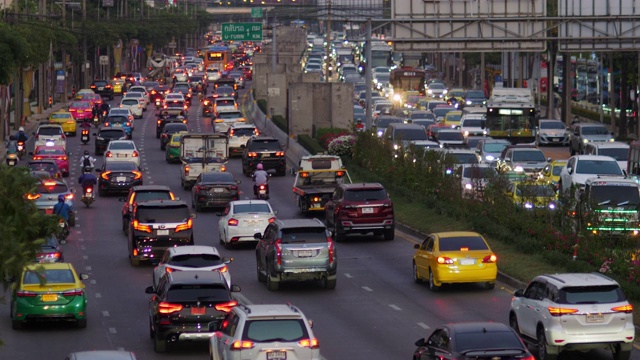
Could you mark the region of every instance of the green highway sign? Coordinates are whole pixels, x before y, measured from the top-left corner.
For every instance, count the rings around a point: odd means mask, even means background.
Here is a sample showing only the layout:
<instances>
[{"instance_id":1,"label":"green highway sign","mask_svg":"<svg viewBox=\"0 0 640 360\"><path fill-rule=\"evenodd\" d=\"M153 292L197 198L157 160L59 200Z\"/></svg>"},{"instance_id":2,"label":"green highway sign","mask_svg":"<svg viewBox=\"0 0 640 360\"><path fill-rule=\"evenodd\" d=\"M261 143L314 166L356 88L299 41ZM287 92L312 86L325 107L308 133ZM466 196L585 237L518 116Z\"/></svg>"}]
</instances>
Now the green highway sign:
<instances>
[{"instance_id":1,"label":"green highway sign","mask_svg":"<svg viewBox=\"0 0 640 360\"><path fill-rule=\"evenodd\" d=\"M262 23L257 22L253 23L222 23L222 41L260 41L263 39L262 34Z\"/></svg>"},{"instance_id":2,"label":"green highway sign","mask_svg":"<svg viewBox=\"0 0 640 360\"><path fill-rule=\"evenodd\" d=\"M251 8L251 17L254 18L262 18L263 16L262 8L258 7L254 7L256 8Z\"/></svg>"}]
</instances>

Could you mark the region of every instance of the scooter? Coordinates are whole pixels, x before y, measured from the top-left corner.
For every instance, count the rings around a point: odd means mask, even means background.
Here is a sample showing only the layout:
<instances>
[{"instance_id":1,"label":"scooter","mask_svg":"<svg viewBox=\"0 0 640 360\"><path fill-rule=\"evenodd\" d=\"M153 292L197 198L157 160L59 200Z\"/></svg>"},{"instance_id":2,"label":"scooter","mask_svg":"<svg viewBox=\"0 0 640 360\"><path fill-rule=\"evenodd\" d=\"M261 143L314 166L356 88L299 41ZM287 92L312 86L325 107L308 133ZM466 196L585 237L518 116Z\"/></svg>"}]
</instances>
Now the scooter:
<instances>
[{"instance_id":1,"label":"scooter","mask_svg":"<svg viewBox=\"0 0 640 360\"><path fill-rule=\"evenodd\" d=\"M81 130L81 142L86 145L89 141L90 140L89 129L84 128L84 129Z\"/></svg>"},{"instance_id":2,"label":"scooter","mask_svg":"<svg viewBox=\"0 0 640 360\"><path fill-rule=\"evenodd\" d=\"M155 106L157 110L161 109L162 108L162 104L161 100L157 99L155 102Z\"/></svg>"},{"instance_id":3,"label":"scooter","mask_svg":"<svg viewBox=\"0 0 640 360\"><path fill-rule=\"evenodd\" d=\"M93 187L87 187L83 189L83 195L81 199L81 200L85 205L86 207L90 207L91 204L95 201L95 197L93 191Z\"/></svg>"},{"instance_id":4,"label":"scooter","mask_svg":"<svg viewBox=\"0 0 640 360\"><path fill-rule=\"evenodd\" d=\"M59 220L60 240L66 240L69 235L70 232L68 223L63 219L62 218Z\"/></svg>"},{"instance_id":5,"label":"scooter","mask_svg":"<svg viewBox=\"0 0 640 360\"><path fill-rule=\"evenodd\" d=\"M18 164L19 158L17 154L18 153L8 153L6 157L6 162L8 166L15 166Z\"/></svg>"},{"instance_id":6,"label":"scooter","mask_svg":"<svg viewBox=\"0 0 640 360\"><path fill-rule=\"evenodd\" d=\"M257 195L257 199L262 200L267 200L269 199L268 192L268 185L266 184L259 184L261 185L256 185L257 187L257 192L256 190Z\"/></svg>"},{"instance_id":7,"label":"scooter","mask_svg":"<svg viewBox=\"0 0 640 360\"><path fill-rule=\"evenodd\" d=\"M26 153L25 146L25 142L23 141L18 141L17 143L18 157L20 158L24 157Z\"/></svg>"},{"instance_id":8,"label":"scooter","mask_svg":"<svg viewBox=\"0 0 640 360\"><path fill-rule=\"evenodd\" d=\"M99 115L98 117L97 115L93 117L93 119L94 127L98 127L100 122Z\"/></svg>"}]
</instances>

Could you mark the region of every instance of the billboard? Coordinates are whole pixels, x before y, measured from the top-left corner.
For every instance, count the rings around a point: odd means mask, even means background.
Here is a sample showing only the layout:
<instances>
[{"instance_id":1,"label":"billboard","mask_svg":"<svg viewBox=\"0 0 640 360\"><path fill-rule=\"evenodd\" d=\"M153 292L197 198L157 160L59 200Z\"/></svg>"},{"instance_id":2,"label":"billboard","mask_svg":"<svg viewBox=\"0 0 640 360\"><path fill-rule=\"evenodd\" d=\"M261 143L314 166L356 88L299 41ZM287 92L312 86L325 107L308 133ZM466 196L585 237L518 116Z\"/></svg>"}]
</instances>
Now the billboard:
<instances>
[{"instance_id":1,"label":"billboard","mask_svg":"<svg viewBox=\"0 0 640 360\"><path fill-rule=\"evenodd\" d=\"M332 21L344 22L351 21L365 21L369 18L388 18L388 13L385 17L385 3L389 1L381 0L317 0L315 16L320 20L328 20L329 6ZM290 8L295 11L295 5ZM386 9L389 7L387 4Z\"/></svg>"},{"instance_id":2,"label":"billboard","mask_svg":"<svg viewBox=\"0 0 640 360\"><path fill-rule=\"evenodd\" d=\"M640 44L640 0L582 0L578 1L572 0L559 0L558 9L558 15L567 19L559 25L559 50L575 52L590 51L602 51L637 50Z\"/></svg>"},{"instance_id":3,"label":"billboard","mask_svg":"<svg viewBox=\"0 0 640 360\"><path fill-rule=\"evenodd\" d=\"M489 1L473 0L393 0L391 9L392 25L392 37L396 51L478 52L515 51L546 51L545 39L547 26L545 21L547 0L493 0Z\"/></svg>"}]
</instances>

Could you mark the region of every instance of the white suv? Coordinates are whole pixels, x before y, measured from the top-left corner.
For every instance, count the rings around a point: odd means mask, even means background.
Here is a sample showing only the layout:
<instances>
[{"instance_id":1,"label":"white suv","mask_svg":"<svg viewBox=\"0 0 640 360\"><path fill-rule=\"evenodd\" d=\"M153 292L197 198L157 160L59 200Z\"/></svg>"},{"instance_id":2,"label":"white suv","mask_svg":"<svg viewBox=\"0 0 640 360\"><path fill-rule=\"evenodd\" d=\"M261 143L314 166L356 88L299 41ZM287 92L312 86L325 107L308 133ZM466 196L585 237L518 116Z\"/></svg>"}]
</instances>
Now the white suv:
<instances>
[{"instance_id":1,"label":"white suv","mask_svg":"<svg viewBox=\"0 0 640 360\"><path fill-rule=\"evenodd\" d=\"M282 304L268 305L244 305L240 304L232 308L223 321L219 331L215 332L210 340L210 356L212 360L284 359L295 360L299 359L314 360L320 360L319 344L312 331L312 322L295 306Z\"/></svg>"},{"instance_id":2,"label":"white suv","mask_svg":"<svg viewBox=\"0 0 640 360\"><path fill-rule=\"evenodd\" d=\"M608 349L612 351L615 360L629 360L632 351L635 333L632 310L632 306L626 299L617 282L600 273L567 273L536 276L525 289L516 290L512 299L509 320L510 325L524 340L537 348L537 360L555 360L561 352L570 350L587 351L593 349Z\"/></svg>"}]
</instances>

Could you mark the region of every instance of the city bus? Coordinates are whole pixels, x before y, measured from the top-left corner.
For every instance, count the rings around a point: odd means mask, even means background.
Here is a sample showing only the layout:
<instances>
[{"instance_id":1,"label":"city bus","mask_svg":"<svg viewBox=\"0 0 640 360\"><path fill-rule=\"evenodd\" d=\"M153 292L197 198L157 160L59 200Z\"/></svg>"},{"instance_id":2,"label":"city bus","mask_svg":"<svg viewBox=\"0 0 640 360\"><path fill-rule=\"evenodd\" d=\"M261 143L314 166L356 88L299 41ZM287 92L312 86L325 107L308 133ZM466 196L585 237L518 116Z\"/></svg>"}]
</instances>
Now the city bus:
<instances>
[{"instance_id":1,"label":"city bus","mask_svg":"<svg viewBox=\"0 0 640 360\"><path fill-rule=\"evenodd\" d=\"M227 71L233 69L233 59L232 54L229 48L225 46L208 46L204 52L204 69L215 68L219 69L221 71Z\"/></svg>"},{"instance_id":2,"label":"city bus","mask_svg":"<svg viewBox=\"0 0 640 360\"><path fill-rule=\"evenodd\" d=\"M403 67L401 68L395 69L390 72L390 84L393 86L394 94L401 94L406 91L415 91L419 92L419 95L425 95L425 88L426 72L423 70L418 70L411 67Z\"/></svg>"},{"instance_id":3,"label":"city bus","mask_svg":"<svg viewBox=\"0 0 640 360\"><path fill-rule=\"evenodd\" d=\"M491 96L487 102L486 117L486 125L489 137L506 139L513 143L529 143L535 141L536 117L535 106L531 90L526 88L494 88Z\"/></svg>"}]
</instances>

